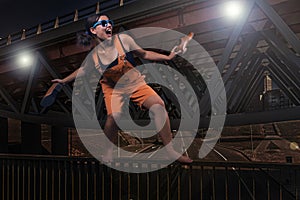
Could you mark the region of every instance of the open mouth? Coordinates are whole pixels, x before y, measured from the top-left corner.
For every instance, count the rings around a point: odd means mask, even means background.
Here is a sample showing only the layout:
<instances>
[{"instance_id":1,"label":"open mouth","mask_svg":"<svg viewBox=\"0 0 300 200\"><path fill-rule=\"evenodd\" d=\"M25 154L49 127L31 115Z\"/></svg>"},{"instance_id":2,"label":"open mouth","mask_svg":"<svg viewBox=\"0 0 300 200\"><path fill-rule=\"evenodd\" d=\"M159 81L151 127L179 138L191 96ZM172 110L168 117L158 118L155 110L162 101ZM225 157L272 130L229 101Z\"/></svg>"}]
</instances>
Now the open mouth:
<instances>
[{"instance_id":1,"label":"open mouth","mask_svg":"<svg viewBox=\"0 0 300 200\"><path fill-rule=\"evenodd\" d=\"M106 34L112 34L112 30L108 29L104 32L106 32Z\"/></svg>"}]
</instances>

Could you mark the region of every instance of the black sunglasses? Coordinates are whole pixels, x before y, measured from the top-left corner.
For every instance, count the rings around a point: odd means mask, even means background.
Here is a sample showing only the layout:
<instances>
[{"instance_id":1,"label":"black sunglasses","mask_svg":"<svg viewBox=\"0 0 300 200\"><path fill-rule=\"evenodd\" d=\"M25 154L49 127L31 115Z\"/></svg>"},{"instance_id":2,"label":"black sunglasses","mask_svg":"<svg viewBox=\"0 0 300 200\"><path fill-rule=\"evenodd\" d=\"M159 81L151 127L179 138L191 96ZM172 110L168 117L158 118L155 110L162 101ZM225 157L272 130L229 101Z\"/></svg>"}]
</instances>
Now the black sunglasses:
<instances>
[{"instance_id":1,"label":"black sunglasses","mask_svg":"<svg viewBox=\"0 0 300 200\"><path fill-rule=\"evenodd\" d=\"M107 27L108 25L108 23L112 25L110 26L114 26L114 24L112 20L101 20L99 21L98 21L91 27L95 28L99 25L101 25L103 27Z\"/></svg>"}]
</instances>

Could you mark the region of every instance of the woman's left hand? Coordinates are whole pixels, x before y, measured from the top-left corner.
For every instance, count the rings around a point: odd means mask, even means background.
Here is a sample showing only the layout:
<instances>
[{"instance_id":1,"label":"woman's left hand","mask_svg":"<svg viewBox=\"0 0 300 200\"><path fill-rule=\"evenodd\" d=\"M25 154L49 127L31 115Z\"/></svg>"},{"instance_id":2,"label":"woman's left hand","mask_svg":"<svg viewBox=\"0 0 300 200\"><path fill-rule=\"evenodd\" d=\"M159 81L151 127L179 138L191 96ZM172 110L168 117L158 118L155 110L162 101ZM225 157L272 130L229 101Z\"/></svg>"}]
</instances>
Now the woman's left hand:
<instances>
[{"instance_id":1,"label":"woman's left hand","mask_svg":"<svg viewBox=\"0 0 300 200\"><path fill-rule=\"evenodd\" d=\"M170 61L172 59L178 54L182 53L182 51L177 49L178 46L174 46L173 49L172 49L170 54L169 57Z\"/></svg>"}]
</instances>

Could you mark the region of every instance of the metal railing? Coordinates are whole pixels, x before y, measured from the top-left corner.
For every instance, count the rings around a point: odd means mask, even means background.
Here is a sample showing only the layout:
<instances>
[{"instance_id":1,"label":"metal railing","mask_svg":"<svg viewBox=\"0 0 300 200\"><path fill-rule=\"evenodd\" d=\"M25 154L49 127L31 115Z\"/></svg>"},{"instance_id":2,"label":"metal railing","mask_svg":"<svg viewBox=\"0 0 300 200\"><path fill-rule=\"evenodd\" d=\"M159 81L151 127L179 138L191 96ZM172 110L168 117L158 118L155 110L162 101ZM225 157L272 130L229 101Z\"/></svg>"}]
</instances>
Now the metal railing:
<instances>
[{"instance_id":1,"label":"metal railing","mask_svg":"<svg viewBox=\"0 0 300 200\"><path fill-rule=\"evenodd\" d=\"M238 199L242 200L253 199L261 200L262 199L280 199L284 200L293 199L299 199L300 179L300 166L292 164L272 164L250 163L208 162L194 162L188 166L175 163L157 171L146 173L130 173L120 172L106 166L94 159L90 158L31 156L17 156L1 155L0 160L0 199L5 200L80 200L87 199L92 200L139 199L143 200L160 199L184 199L197 199L201 200L212 199L231 200ZM161 164L147 161L149 167L158 166Z\"/></svg>"},{"instance_id":2,"label":"metal railing","mask_svg":"<svg viewBox=\"0 0 300 200\"><path fill-rule=\"evenodd\" d=\"M5 38L0 39L0 47L3 47L11 44L18 41L35 36L43 32L44 32L55 29L61 26L72 23L81 19L83 19L93 14L100 12L106 12L123 5L118 1L105 0L101 0L97 4L93 5L80 9L76 10L72 13L67 14L63 16L60 16L55 19L36 25L35 27L25 28L23 30L9 35ZM124 3L130 3L135 0L129 0Z\"/></svg>"}]
</instances>

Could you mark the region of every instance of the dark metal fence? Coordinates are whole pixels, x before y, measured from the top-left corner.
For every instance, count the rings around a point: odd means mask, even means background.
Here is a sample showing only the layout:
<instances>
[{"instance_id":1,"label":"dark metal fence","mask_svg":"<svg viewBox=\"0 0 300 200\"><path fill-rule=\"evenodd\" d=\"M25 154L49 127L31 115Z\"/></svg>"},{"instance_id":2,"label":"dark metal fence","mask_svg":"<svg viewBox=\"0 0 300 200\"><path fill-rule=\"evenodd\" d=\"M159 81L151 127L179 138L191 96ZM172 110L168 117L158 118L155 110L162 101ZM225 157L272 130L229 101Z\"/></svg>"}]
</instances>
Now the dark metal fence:
<instances>
[{"instance_id":1,"label":"dark metal fence","mask_svg":"<svg viewBox=\"0 0 300 200\"><path fill-rule=\"evenodd\" d=\"M152 172L139 174L120 172L101 164L95 159L87 158L20 156L15 156L1 155L0 160L0 199L5 200L91 200L139 199L144 200L178 199L187 200L187 199L212 200L218 199L223 200L233 200L237 199L242 200L252 199L263 200L295 200L299 199L300 179L300 165L288 164L267 164L216 162L195 162L191 165L187 166L175 163L165 168ZM159 168L159 164L153 162L152 164L148 162L150 167L154 166Z\"/></svg>"},{"instance_id":2,"label":"dark metal fence","mask_svg":"<svg viewBox=\"0 0 300 200\"><path fill-rule=\"evenodd\" d=\"M47 22L45 22L30 28L24 29L22 31L10 34L7 38L0 38L0 47L3 47L15 42L21 41L21 40L35 36L43 32L49 31L61 26L72 23L72 22L83 19L95 13L100 11L100 6L101 8L101 12L106 12L120 6L120 2L115 0L114 1L110 0L103 0L98 2L98 4L92 5L89 6L81 9L76 10L75 9L73 13L69 13L63 16L58 17ZM133 2L136 0L128 0L124 3L128 4Z\"/></svg>"}]
</instances>

